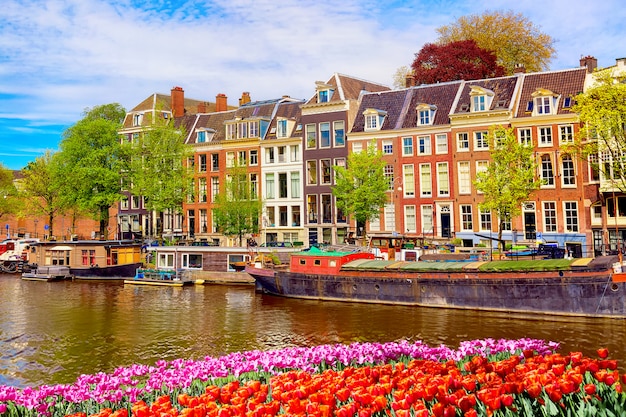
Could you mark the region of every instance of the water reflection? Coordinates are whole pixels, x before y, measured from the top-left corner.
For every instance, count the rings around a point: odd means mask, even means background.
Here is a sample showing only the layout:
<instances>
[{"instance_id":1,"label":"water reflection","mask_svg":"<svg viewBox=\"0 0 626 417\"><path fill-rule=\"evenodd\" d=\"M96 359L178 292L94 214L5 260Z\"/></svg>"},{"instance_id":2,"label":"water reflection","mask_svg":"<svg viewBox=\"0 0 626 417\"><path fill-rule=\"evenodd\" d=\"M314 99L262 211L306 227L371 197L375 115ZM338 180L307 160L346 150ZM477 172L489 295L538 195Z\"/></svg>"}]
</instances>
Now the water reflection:
<instances>
[{"instance_id":1,"label":"water reflection","mask_svg":"<svg viewBox=\"0 0 626 417\"><path fill-rule=\"evenodd\" d=\"M587 354L594 354L596 347L607 346L623 366L626 361L626 349L622 344L626 337L626 319L592 319L535 315L512 315L499 313L297 300L256 294L253 288L244 286L197 286L189 288L140 287L106 282L57 282L49 283L22 281L16 276L0 274L0 383L19 386L73 382L79 374L112 371L117 367L137 363L151 364L160 359L193 358L222 355L235 351L365 341L422 340L431 345L445 344L455 347L460 341L479 338L538 338L562 342L563 351L581 350Z\"/></svg>"}]
</instances>

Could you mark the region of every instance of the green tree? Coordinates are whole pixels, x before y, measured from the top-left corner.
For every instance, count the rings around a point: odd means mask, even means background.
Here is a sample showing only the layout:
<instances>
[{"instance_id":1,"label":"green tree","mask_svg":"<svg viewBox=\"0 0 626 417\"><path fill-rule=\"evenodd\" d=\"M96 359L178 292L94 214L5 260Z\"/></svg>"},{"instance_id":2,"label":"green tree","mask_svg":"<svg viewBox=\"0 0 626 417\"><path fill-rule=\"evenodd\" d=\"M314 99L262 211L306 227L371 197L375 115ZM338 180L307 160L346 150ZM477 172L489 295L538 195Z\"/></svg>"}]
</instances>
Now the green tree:
<instances>
[{"instance_id":1,"label":"green tree","mask_svg":"<svg viewBox=\"0 0 626 417\"><path fill-rule=\"evenodd\" d=\"M410 66L402 66L397 68L393 76L393 87L396 89L401 89L406 87L406 78L408 74L412 73Z\"/></svg>"},{"instance_id":2,"label":"green tree","mask_svg":"<svg viewBox=\"0 0 626 417\"><path fill-rule=\"evenodd\" d=\"M59 167L61 174L65 179L62 190L64 198L84 212L99 222L100 235L106 235L106 230L109 224L109 210L112 205L120 200L122 196L120 191L121 175L127 168L125 154L118 132L122 125L126 112L118 103L111 103L84 110L83 118L64 132L60 145L59 160Z\"/></svg>"},{"instance_id":3,"label":"green tree","mask_svg":"<svg viewBox=\"0 0 626 417\"><path fill-rule=\"evenodd\" d=\"M173 215L182 211L183 204L191 189L192 177L193 172L187 161L193 153L192 147L184 143L185 134L184 129L176 127L174 123L164 120L157 122L141 134L137 140L130 145L131 149L130 167L124 180L131 192L135 195L143 196L145 208L160 215L164 213ZM159 236L161 231L157 230Z\"/></svg>"},{"instance_id":4,"label":"green tree","mask_svg":"<svg viewBox=\"0 0 626 417\"><path fill-rule=\"evenodd\" d=\"M593 167L602 174L603 178L611 188L626 192L626 84L617 81L621 81L625 78L625 74L613 74L608 70L596 73L596 82L586 91L576 96L575 103L573 109L579 116L582 126L574 146L577 154L587 160L591 154L595 157L591 159Z\"/></svg>"},{"instance_id":5,"label":"green tree","mask_svg":"<svg viewBox=\"0 0 626 417\"><path fill-rule=\"evenodd\" d=\"M342 210L345 214L353 217L357 224L357 234L361 231L367 221L373 220L379 217L381 208L386 204L388 199L387 192L389 188L389 180L384 174L384 168L386 164L382 157L382 152L376 149L376 144L373 140L365 151L351 153L348 158L346 167L335 166L336 184L332 191L336 198L338 208Z\"/></svg>"},{"instance_id":6,"label":"green tree","mask_svg":"<svg viewBox=\"0 0 626 417\"><path fill-rule=\"evenodd\" d=\"M26 209L26 213L38 216L46 216L49 227L48 231L50 235L54 235L54 221L55 217L63 212L68 202L63 196L63 187L64 179L59 170L57 154L48 151L43 155L28 163L26 167L22 170L23 177L20 183L22 194L25 199Z\"/></svg>"},{"instance_id":7,"label":"green tree","mask_svg":"<svg viewBox=\"0 0 626 417\"><path fill-rule=\"evenodd\" d=\"M536 180L535 176L537 165L533 155L533 148L519 143L512 129L499 126L491 128L488 136L491 160L486 171L477 173L474 183L476 190L483 193L485 199L478 205L482 210L486 210L496 214L499 220L498 235L501 250L506 249L502 240L502 233L505 223L511 222L511 219L521 214L522 203L528 199L532 192L540 188L540 182Z\"/></svg>"},{"instance_id":8,"label":"green tree","mask_svg":"<svg viewBox=\"0 0 626 417\"><path fill-rule=\"evenodd\" d=\"M518 65L523 65L527 71L533 72L547 70L550 62L555 53L553 38L543 32L524 15L510 11L486 11L481 14L462 16L452 23L438 28L439 37L435 43L442 44L465 40L474 40L479 47L494 52L497 57L497 62L506 69L507 74L512 74Z\"/></svg>"},{"instance_id":9,"label":"green tree","mask_svg":"<svg viewBox=\"0 0 626 417\"><path fill-rule=\"evenodd\" d=\"M215 222L218 230L226 236L237 236L239 241L240 246L243 246L243 235L249 233L258 233L259 229L259 219L261 215L263 204L256 194L256 191L251 189L247 176L247 168L237 163L233 167L228 169L226 173L226 179L223 191L217 194L213 213Z\"/></svg>"},{"instance_id":10,"label":"green tree","mask_svg":"<svg viewBox=\"0 0 626 417\"><path fill-rule=\"evenodd\" d=\"M0 163L0 218L1 220L4 216L18 214L22 206L22 200L18 197L18 192L15 186L13 172Z\"/></svg>"}]
</instances>

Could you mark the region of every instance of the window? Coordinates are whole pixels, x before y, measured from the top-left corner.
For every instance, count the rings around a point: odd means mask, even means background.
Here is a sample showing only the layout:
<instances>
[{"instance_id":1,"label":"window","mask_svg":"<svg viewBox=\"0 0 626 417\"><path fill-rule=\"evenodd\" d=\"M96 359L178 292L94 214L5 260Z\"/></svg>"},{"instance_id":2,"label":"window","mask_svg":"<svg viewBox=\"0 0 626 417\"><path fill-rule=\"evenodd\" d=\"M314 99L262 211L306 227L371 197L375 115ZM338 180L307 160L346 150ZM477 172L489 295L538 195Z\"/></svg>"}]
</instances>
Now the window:
<instances>
[{"instance_id":1,"label":"window","mask_svg":"<svg viewBox=\"0 0 626 417\"><path fill-rule=\"evenodd\" d=\"M345 168L346 166L346 159L344 158L335 158L334 161L334 165L338 167L342 167ZM335 177L335 184L336 182L336 175ZM335 171L334 169L333 167L333 171Z\"/></svg>"},{"instance_id":2,"label":"window","mask_svg":"<svg viewBox=\"0 0 626 417\"><path fill-rule=\"evenodd\" d=\"M226 167L233 167L234 165L235 157L235 153L233 152L227 152L226 155Z\"/></svg>"},{"instance_id":3,"label":"window","mask_svg":"<svg viewBox=\"0 0 626 417\"><path fill-rule=\"evenodd\" d=\"M276 226L275 217L275 208L277 207L272 206L266 208L267 223L269 224L269 227L274 227Z\"/></svg>"},{"instance_id":4,"label":"window","mask_svg":"<svg viewBox=\"0 0 626 417\"><path fill-rule=\"evenodd\" d=\"M258 199L258 194L259 196L258 189L258 178L257 174L251 172L250 177L250 190L251 198L254 200Z\"/></svg>"},{"instance_id":5,"label":"window","mask_svg":"<svg viewBox=\"0 0 626 417\"><path fill-rule=\"evenodd\" d=\"M363 149L363 143L359 142L356 142L352 144L352 152L354 153L358 153L362 151Z\"/></svg>"},{"instance_id":6,"label":"window","mask_svg":"<svg viewBox=\"0 0 626 417\"><path fill-rule=\"evenodd\" d=\"M476 161L476 174L483 172L487 172L489 164L490 163L486 160L480 160ZM481 191L477 191L478 194L482 194L482 192Z\"/></svg>"},{"instance_id":7,"label":"window","mask_svg":"<svg viewBox=\"0 0 626 417\"><path fill-rule=\"evenodd\" d=\"M337 147L341 147L345 146L345 124L343 120L339 121L334 121L333 123L334 139L334 146Z\"/></svg>"},{"instance_id":8,"label":"window","mask_svg":"<svg viewBox=\"0 0 626 417\"><path fill-rule=\"evenodd\" d=\"M461 212L461 226L462 230L470 231L473 230L472 205L462 205L460 206Z\"/></svg>"},{"instance_id":9,"label":"window","mask_svg":"<svg viewBox=\"0 0 626 417\"><path fill-rule=\"evenodd\" d=\"M432 196L432 181L431 164L419 164L420 176L420 195L423 197L428 197Z\"/></svg>"},{"instance_id":10,"label":"window","mask_svg":"<svg viewBox=\"0 0 626 417\"><path fill-rule=\"evenodd\" d=\"M332 199L330 194L322 194L321 197L322 218L322 222L325 223L332 223Z\"/></svg>"},{"instance_id":11,"label":"window","mask_svg":"<svg viewBox=\"0 0 626 417\"><path fill-rule=\"evenodd\" d=\"M406 197L410 197L415 195L414 167L412 164L403 165L403 173L404 195Z\"/></svg>"},{"instance_id":12,"label":"window","mask_svg":"<svg viewBox=\"0 0 626 417\"><path fill-rule=\"evenodd\" d=\"M557 232L556 203L548 200L543 202L544 228L544 232Z\"/></svg>"},{"instance_id":13,"label":"window","mask_svg":"<svg viewBox=\"0 0 626 417\"><path fill-rule=\"evenodd\" d=\"M578 221L578 210L576 201L566 201L562 204L564 204L564 211L566 232L579 232Z\"/></svg>"},{"instance_id":14,"label":"window","mask_svg":"<svg viewBox=\"0 0 626 417\"><path fill-rule=\"evenodd\" d=\"M235 138L236 132L236 125L233 123L231 123L226 125L226 138L227 140L231 140Z\"/></svg>"},{"instance_id":15,"label":"window","mask_svg":"<svg viewBox=\"0 0 626 417\"><path fill-rule=\"evenodd\" d=\"M247 132L247 122L239 122L237 125L237 138L246 138L248 137Z\"/></svg>"},{"instance_id":16,"label":"window","mask_svg":"<svg viewBox=\"0 0 626 417\"><path fill-rule=\"evenodd\" d=\"M278 207L279 211L279 226L284 227L288 226L288 207L286 206L280 206Z\"/></svg>"},{"instance_id":17,"label":"window","mask_svg":"<svg viewBox=\"0 0 626 417\"><path fill-rule=\"evenodd\" d=\"M432 151L431 150L431 140L430 136L419 136L418 139L419 148L418 149L418 154L423 155L430 155Z\"/></svg>"},{"instance_id":18,"label":"window","mask_svg":"<svg viewBox=\"0 0 626 417\"><path fill-rule=\"evenodd\" d=\"M563 144L573 143L574 142L573 131L573 126L571 125L560 125L559 128L559 135L560 143Z\"/></svg>"},{"instance_id":19,"label":"window","mask_svg":"<svg viewBox=\"0 0 626 417\"><path fill-rule=\"evenodd\" d=\"M217 154L211 154L211 171L219 171L219 155Z\"/></svg>"},{"instance_id":20,"label":"window","mask_svg":"<svg viewBox=\"0 0 626 417\"><path fill-rule=\"evenodd\" d=\"M554 187L554 175L552 163L549 155L542 155L541 160L541 177L543 182L542 186Z\"/></svg>"},{"instance_id":21,"label":"window","mask_svg":"<svg viewBox=\"0 0 626 417\"><path fill-rule=\"evenodd\" d=\"M406 205L405 208L404 219L405 227L408 232L416 232L417 228L416 221L416 209L414 205Z\"/></svg>"},{"instance_id":22,"label":"window","mask_svg":"<svg viewBox=\"0 0 626 417\"><path fill-rule=\"evenodd\" d=\"M291 198L300 198L300 176L298 171L294 171L293 173L292 171L290 177L291 181Z\"/></svg>"},{"instance_id":23,"label":"window","mask_svg":"<svg viewBox=\"0 0 626 417\"><path fill-rule=\"evenodd\" d=\"M476 96L472 97L472 110L473 112L484 111L486 110L486 97L483 95L479 95L481 96Z\"/></svg>"},{"instance_id":24,"label":"window","mask_svg":"<svg viewBox=\"0 0 626 417\"><path fill-rule=\"evenodd\" d=\"M238 157L237 164L240 166L247 166L247 152L245 151L238 151Z\"/></svg>"},{"instance_id":25,"label":"window","mask_svg":"<svg viewBox=\"0 0 626 417\"><path fill-rule=\"evenodd\" d=\"M460 151L469 151L469 134L466 132L459 132L461 133L457 133L457 150Z\"/></svg>"},{"instance_id":26,"label":"window","mask_svg":"<svg viewBox=\"0 0 626 417\"><path fill-rule=\"evenodd\" d=\"M393 154L393 142L390 140L384 140L382 143L382 150L383 154L388 154L386 155Z\"/></svg>"},{"instance_id":27,"label":"window","mask_svg":"<svg viewBox=\"0 0 626 417\"><path fill-rule=\"evenodd\" d=\"M251 138L255 138L259 137L259 122L257 121L253 121L249 122L249 137Z\"/></svg>"},{"instance_id":28,"label":"window","mask_svg":"<svg viewBox=\"0 0 626 417\"><path fill-rule=\"evenodd\" d=\"M300 206L291 206L292 222L292 227L296 227L300 226L301 222L300 210Z\"/></svg>"},{"instance_id":29,"label":"window","mask_svg":"<svg viewBox=\"0 0 626 417\"><path fill-rule=\"evenodd\" d=\"M206 178L202 177L203 178L199 178L199 201L204 203L207 202L207 185Z\"/></svg>"},{"instance_id":30,"label":"window","mask_svg":"<svg viewBox=\"0 0 626 417\"><path fill-rule=\"evenodd\" d=\"M314 124L307 124L305 127L306 144L308 150L316 147L317 142L316 133L316 125Z\"/></svg>"},{"instance_id":31,"label":"window","mask_svg":"<svg viewBox=\"0 0 626 417\"><path fill-rule=\"evenodd\" d=\"M266 198L269 199L274 199L275 197L275 188L274 177L274 173L267 173L266 176L265 189L266 187Z\"/></svg>"},{"instance_id":32,"label":"window","mask_svg":"<svg viewBox=\"0 0 626 417\"><path fill-rule=\"evenodd\" d=\"M322 90L318 90L318 97L319 103L324 103L329 102L331 98L334 91L333 89L326 89Z\"/></svg>"},{"instance_id":33,"label":"window","mask_svg":"<svg viewBox=\"0 0 626 417\"><path fill-rule=\"evenodd\" d=\"M278 154L278 161L279 163L283 163L286 162L286 147L284 146L280 146L277 148Z\"/></svg>"},{"instance_id":34,"label":"window","mask_svg":"<svg viewBox=\"0 0 626 417\"><path fill-rule=\"evenodd\" d=\"M143 114L141 113L137 114L134 114L133 117L133 126L139 126L142 124L143 118Z\"/></svg>"},{"instance_id":35,"label":"window","mask_svg":"<svg viewBox=\"0 0 626 417\"><path fill-rule=\"evenodd\" d=\"M128 210L129 206L129 201L127 196L123 196L121 202L120 201L121 210Z\"/></svg>"},{"instance_id":36,"label":"window","mask_svg":"<svg viewBox=\"0 0 626 417\"><path fill-rule=\"evenodd\" d=\"M307 161L307 184L310 185L317 185L317 162L314 160L310 160L312 161Z\"/></svg>"},{"instance_id":37,"label":"window","mask_svg":"<svg viewBox=\"0 0 626 417\"><path fill-rule=\"evenodd\" d=\"M363 113L365 120L365 131L380 130L382 126L385 117L387 113L381 110L372 109L366 109Z\"/></svg>"},{"instance_id":38,"label":"window","mask_svg":"<svg viewBox=\"0 0 626 417\"><path fill-rule=\"evenodd\" d=\"M424 125L432 125L436 108L437 107L426 104L421 104L416 107L417 117L417 126Z\"/></svg>"},{"instance_id":39,"label":"window","mask_svg":"<svg viewBox=\"0 0 626 417\"><path fill-rule=\"evenodd\" d=\"M527 146L533 146L532 141L532 132L530 128L518 128L518 140L520 144Z\"/></svg>"},{"instance_id":40,"label":"window","mask_svg":"<svg viewBox=\"0 0 626 417\"><path fill-rule=\"evenodd\" d=\"M307 195L307 207L308 223L317 223L318 216L317 201L317 195Z\"/></svg>"},{"instance_id":41,"label":"window","mask_svg":"<svg viewBox=\"0 0 626 417\"><path fill-rule=\"evenodd\" d=\"M206 138L206 131L198 131L197 134L197 143L204 143L207 141Z\"/></svg>"},{"instance_id":42,"label":"window","mask_svg":"<svg viewBox=\"0 0 626 417\"><path fill-rule=\"evenodd\" d=\"M270 148L266 148L265 153L265 162L268 164L273 164L275 161L275 151L273 147L268 147Z\"/></svg>"},{"instance_id":43,"label":"window","mask_svg":"<svg viewBox=\"0 0 626 417\"><path fill-rule=\"evenodd\" d=\"M172 253L159 253L158 260L158 267L161 268L171 269L174 268L174 254Z\"/></svg>"},{"instance_id":44,"label":"window","mask_svg":"<svg viewBox=\"0 0 626 417\"><path fill-rule=\"evenodd\" d=\"M447 154L448 152L448 142L447 135L445 134L437 134L436 137L436 153L439 154Z\"/></svg>"},{"instance_id":45,"label":"window","mask_svg":"<svg viewBox=\"0 0 626 417\"><path fill-rule=\"evenodd\" d=\"M131 209L139 209L141 205L141 200L140 196L133 195L131 199Z\"/></svg>"},{"instance_id":46,"label":"window","mask_svg":"<svg viewBox=\"0 0 626 417\"><path fill-rule=\"evenodd\" d=\"M297 144L295 144L290 146L290 161L293 162L299 162L300 160L299 145Z\"/></svg>"},{"instance_id":47,"label":"window","mask_svg":"<svg viewBox=\"0 0 626 417\"><path fill-rule=\"evenodd\" d=\"M258 151L256 150L250 150L249 153L250 160L250 164L251 166L255 166L258 165Z\"/></svg>"},{"instance_id":48,"label":"window","mask_svg":"<svg viewBox=\"0 0 626 417\"><path fill-rule=\"evenodd\" d=\"M434 233L433 214L433 205L422 205L421 208L421 216L422 232L423 234L430 233Z\"/></svg>"},{"instance_id":49,"label":"window","mask_svg":"<svg viewBox=\"0 0 626 417\"><path fill-rule=\"evenodd\" d=\"M385 165L384 169L384 173L385 177L386 178L389 185L388 189L393 191L394 187L394 169L393 165Z\"/></svg>"},{"instance_id":50,"label":"window","mask_svg":"<svg viewBox=\"0 0 626 417\"><path fill-rule=\"evenodd\" d=\"M466 161L458 162L458 176L459 190L459 194L470 194L471 192L470 162Z\"/></svg>"},{"instance_id":51,"label":"window","mask_svg":"<svg viewBox=\"0 0 626 417\"><path fill-rule=\"evenodd\" d=\"M437 163L437 172L438 196L448 196L450 192L449 187L448 164L447 162Z\"/></svg>"},{"instance_id":52,"label":"window","mask_svg":"<svg viewBox=\"0 0 626 417\"><path fill-rule=\"evenodd\" d=\"M564 155L562 159L562 186L566 187L569 186L575 186L575 173L574 164L571 155Z\"/></svg>"},{"instance_id":53,"label":"window","mask_svg":"<svg viewBox=\"0 0 626 417\"><path fill-rule=\"evenodd\" d=\"M548 126L549 127L539 127L538 129L539 141L539 146L552 146L553 143L552 138L552 128Z\"/></svg>"},{"instance_id":54,"label":"window","mask_svg":"<svg viewBox=\"0 0 626 417\"><path fill-rule=\"evenodd\" d=\"M489 145L487 137L489 132L485 131L477 131L479 132L474 132L474 143L475 141L474 149L479 150L487 150L489 149Z\"/></svg>"},{"instance_id":55,"label":"window","mask_svg":"<svg viewBox=\"0 0 626 417\"><path fill-rule=\"evenodd\" d=\"M211 177L211 198L214 203L216 197L219 192L219 178L217 177Z\"/></svg>"},{"instance_id":56,"label":"window","mask_svg":"<svg viewBox=\"0 0 626 417\"><path fill-rule=\"evenodd\" d=\"M403 149L403 156L412 156L414 151L413 150L413 138L411 137L404 137L403 139L402 137Z\"/></svg>"},{"instance_id":57,"label":"window","mask_svg":"<svg viewBox=\"0 0 626 417\"><path fill-rule=\"evenodd\" d=\"M489 210L485 210L481 209L480 212L480 230L483 231L490 231L492 226L491 216L491 212Z\"/></svg>"},{"instance_id":58,"label":"window","mask_svg":"<svg viewBox=\"0 0 626 417\"><path fill-rule=\"evenodd\" d=\"M331 160L329 159L322 159L321 161L320 159L321 169L321 183L324 184L330 184L331 182L332 173L331 166Z\"/></svg>"},{"instance_id":59,"label":"window","mask_svg":"<svg viewBox=\"0 0 626 417\"><path fill-rule=\"evenodd\" d=\"M206 172L207 168L207 158L206 154L199 154L198 157L198 162L199 160L198 167L198 171L201 172Z\"/></svg>"},{"instance_id":60,"label":"window","mask_svg":"<svg viewBox=\"0 0 626 417\"><path fill-rule=\"evenodd\" d=\"M285 119L281 119L277 120L277 136L278 138L282 138L287 137L287 120Z\"/></svg>"},{"instance_id":61,"label":"window","mask_svg":"<svg viewBox=\"0 0 626 417\"><path fill-rule=\"evenodd\" d=\"M182 268L189 269L202 269L202 254L189 254L185 253L183 254L182 255Z\"/></svg>"},{"instance_id":62,"label":"window","mask_svg":"<svg viewBox=\"0 0 626 417\"><path fill-rule=\"evenodd\" d=\"M536 97L535 100L535 107L538 115L539 114L551 114L551 103L552 97Z\"/></svg>"},{"instance_id":63,"label":"window","mask_svg":"<svg viewBox=\"0 0 626 417\"><path fill-rule=\"evenodd\" d=\"M92 266L97 264L96 259L95 250L81 250L82 265L85 266Z\"/></svg>"},{"instance_id":64,"label":"window","mask_svg":"<svg viewBox=\"0 0 626 417\"><path fill-rule=\"evenodd\" d=\"M279 173L278 176L279 196L279 198L287 198L288 196L287 174L288 173Z\"/></svg>"},{"instance_id":65,"label":"window","mask_svg":"<svg viewBox=\"0 0 626 417\"><path fill-rule=\"evenodd\" d=\"M330 147L330 123L328 122L323 122L325 123L320 123L320 148L326 148Z\"/></svg>"},{"instance_id":66,"label":"window","mask_svg":"<svg viewBox=\"0 0 626 417\"><path fill-rule=\"evenodd\" d=\"M598 155L596 154L590 154L588 157L588 161L589 175L590 181L596 182L600 181L600 175L598 163Z\"/></svg>"}]
</instances>

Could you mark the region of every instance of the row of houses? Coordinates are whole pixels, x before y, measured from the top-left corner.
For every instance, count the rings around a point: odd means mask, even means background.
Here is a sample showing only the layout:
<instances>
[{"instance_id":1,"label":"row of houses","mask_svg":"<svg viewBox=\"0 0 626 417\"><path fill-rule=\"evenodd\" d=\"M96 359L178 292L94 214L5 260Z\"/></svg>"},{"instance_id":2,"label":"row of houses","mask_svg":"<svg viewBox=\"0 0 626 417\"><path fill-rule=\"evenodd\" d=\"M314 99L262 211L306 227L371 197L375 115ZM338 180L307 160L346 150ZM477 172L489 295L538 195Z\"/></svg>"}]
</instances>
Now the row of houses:
<instances>
[{"instance_id":1,"label":"row of houses","mask_svg":"<svg viewBox=\"0 0 626 417\"><path fill-rule=\"evenodd\" d=\"M130 195L118 207L116 238L147 238L159 231L170 237L228 246L234 243L218 231L211 214L216 196L223 188L227 169L237 162L247 165L250 186L264 203L257 242L302 242L305 246L318 243L341 244L355 235L398 234L421 237L434 243L460 239L464 246L491 245L498 232L499 220L478 207L483 197L471 183L477 172L485 170L491 156L486 135L492 125L511 127L520 141L532 147L539 167L537 174L544 184L523 204L522 215L504 226L503 239L514 242L554 242L576 256L602 254L620 250L626 228L626 210L615 210L626 206L626 200L603 182L603 178L590 163L563 152L564 146L573 142L581 126L572 108L576 95L590 86L598 60L585 56L577 68L528 74L521 68L513 76L416 86L408 76L406 88L393 90L384 85L337 73L325 81L316 82L308 101L284 96L273 100L252 101L249 93L243 93L237 106L228 105L226 95L218 94L213 102L187 99L181 87L172 88L170 95L154 94L128 112L121 134L130 141L158 118L172 118L186 130L186 142L194 148L194 192L178 213L147 213L141 197ZM385 174L389 179L389 198L378 219L370 222L361 230L337 207L332 191L334 184L333 166L345 166L349 152L358 152L369 146L377 146L386 162ZM615 68L623 69L626 60L618 59Z\"/></svg>"}]
</instances>

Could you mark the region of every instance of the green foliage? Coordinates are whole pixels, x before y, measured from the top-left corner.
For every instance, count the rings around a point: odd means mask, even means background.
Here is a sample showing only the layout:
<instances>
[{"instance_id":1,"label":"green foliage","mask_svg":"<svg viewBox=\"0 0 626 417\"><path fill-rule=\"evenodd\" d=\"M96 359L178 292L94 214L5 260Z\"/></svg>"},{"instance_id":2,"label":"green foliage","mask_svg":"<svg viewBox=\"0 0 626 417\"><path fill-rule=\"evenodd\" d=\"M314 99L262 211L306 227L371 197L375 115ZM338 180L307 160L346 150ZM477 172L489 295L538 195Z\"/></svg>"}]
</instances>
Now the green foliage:
<instances>
[{"instance_id":1,"label":"green foliage","mask_svg":"<svg viewBox=\"0 0 626 417\"><path fill-rule=\"evenodd\" d=\"M622 81L624 74L613 74L608 70L596 73L596 83L585 92L577 95L573 111L578 113L583 126L571 150L586 160L589 155L598 156L592 163L595 169L602 173L605 180L610 181L612 187L626 193L626 132L624 128L626 121L626 85Z\"/></svg>"},{"instance_id":2,"label":"green foliage","mask_svg":"<svg viewBox=\"0 0 626 417\"><path fill-rule=\"evenodd\" d=\"M144 196L145 208L158 212L168 211L172 213L179 212L191 188L192 171L185 163L193 152L190 146L184 143L185 133L173 124L165 122L158 122L140 135L134 143L127 145L130 156L130 168L127 173L125 180L133 194Z\"/></svg>"},{"instance_id":3,"label":"green foliage","mask_svg":"<svg viewBox=\"0 0 626 417\"><path fill-rule=\"evenodd\" d=\"M358 224L363 224L368 221L378 218L381 209L388 201L387 191L389 190L389 182L384 173L385 162L382 157L382 152L376 149L376 142L371 142L365 151L349 154L346 167L334 166L336 177L336 185L332 191L337 200L337 207L347 215L352 216Z\"/></svg>"},{"instance_id":4,"label":"green foliage","mask_svg":"<svg viewBox=\"0 0 626 417\"><path fill-rule=\"evenodd\" d=\"M50 235L54 235L54 219L66 209L69 202L64 196L63 190L65 179L60 169L58 154L48 151L42 156L37 158L33 161L28 163L26 167L22 170L23 177L20 183L23 197L25 197L26 209L26 213L38 216L46 216Z\"/></svg>"},{"instance_id":5,"label":"green foliage","mask_svg":"<svg viewBox=\"0 0 626 417\"><path fill-rule=\"evenodd\" d=\"M61 194L68 205L76 205L83 212L100 222L100 233L105 235L109 220L108 210L113 204L121 199L120 184L121 172L125 170L124 156L118 133L125 115L125 110L117 103L93 107L85 111L83 118L64 132L60 147L58 166L61 177L65 179Z\"/></svg>"},{"instance_id":6,"label":"green foliage","mask_svg":"<svg viewBox=\"0 0 626 417\"><path fill-rule=\"evenodd\" d=\"M540 182L536 180L535 176L537 165L533 157L533 149L518 142L512 129L500 127L492 127L488 136L491 160L486 171L477 173L474 183L477 190L483 193L484 201L478 205L481 209L496 213L500 221L500 226L498 230L498 238L502 246L502 224L521 214L521 204L528 199L532 192L540 188Z\"/></svg>"},{"instance_id":7,"label":"green foliage","mask_svg":"<svg viewBox=\"0 0 626 417\"><path fill-rule=\"evenodd\" d=\"M237 163L233 167L228 169L226 174L226 183L222 190L216 197L215 205L213 213L213 218L220 232L227 236L237 236L239 240L239 244L243 246L243 235L249 233L258 233L259 229L259 221L263 204L256 194L256 190L252 190L248 181L247 168Z\"/></svg>"},{"instance_id":8,"label":"green foliage","mask_svg":"<svg viewBox=\"0 0 626 417\"><path fill-rule=\"evenodd\" d=\"M3 216L18 213L21 207L21 200L18 196L18 193L13 181L13 172L0 163L0 220Z\"/></svg>"}]
</instances>

